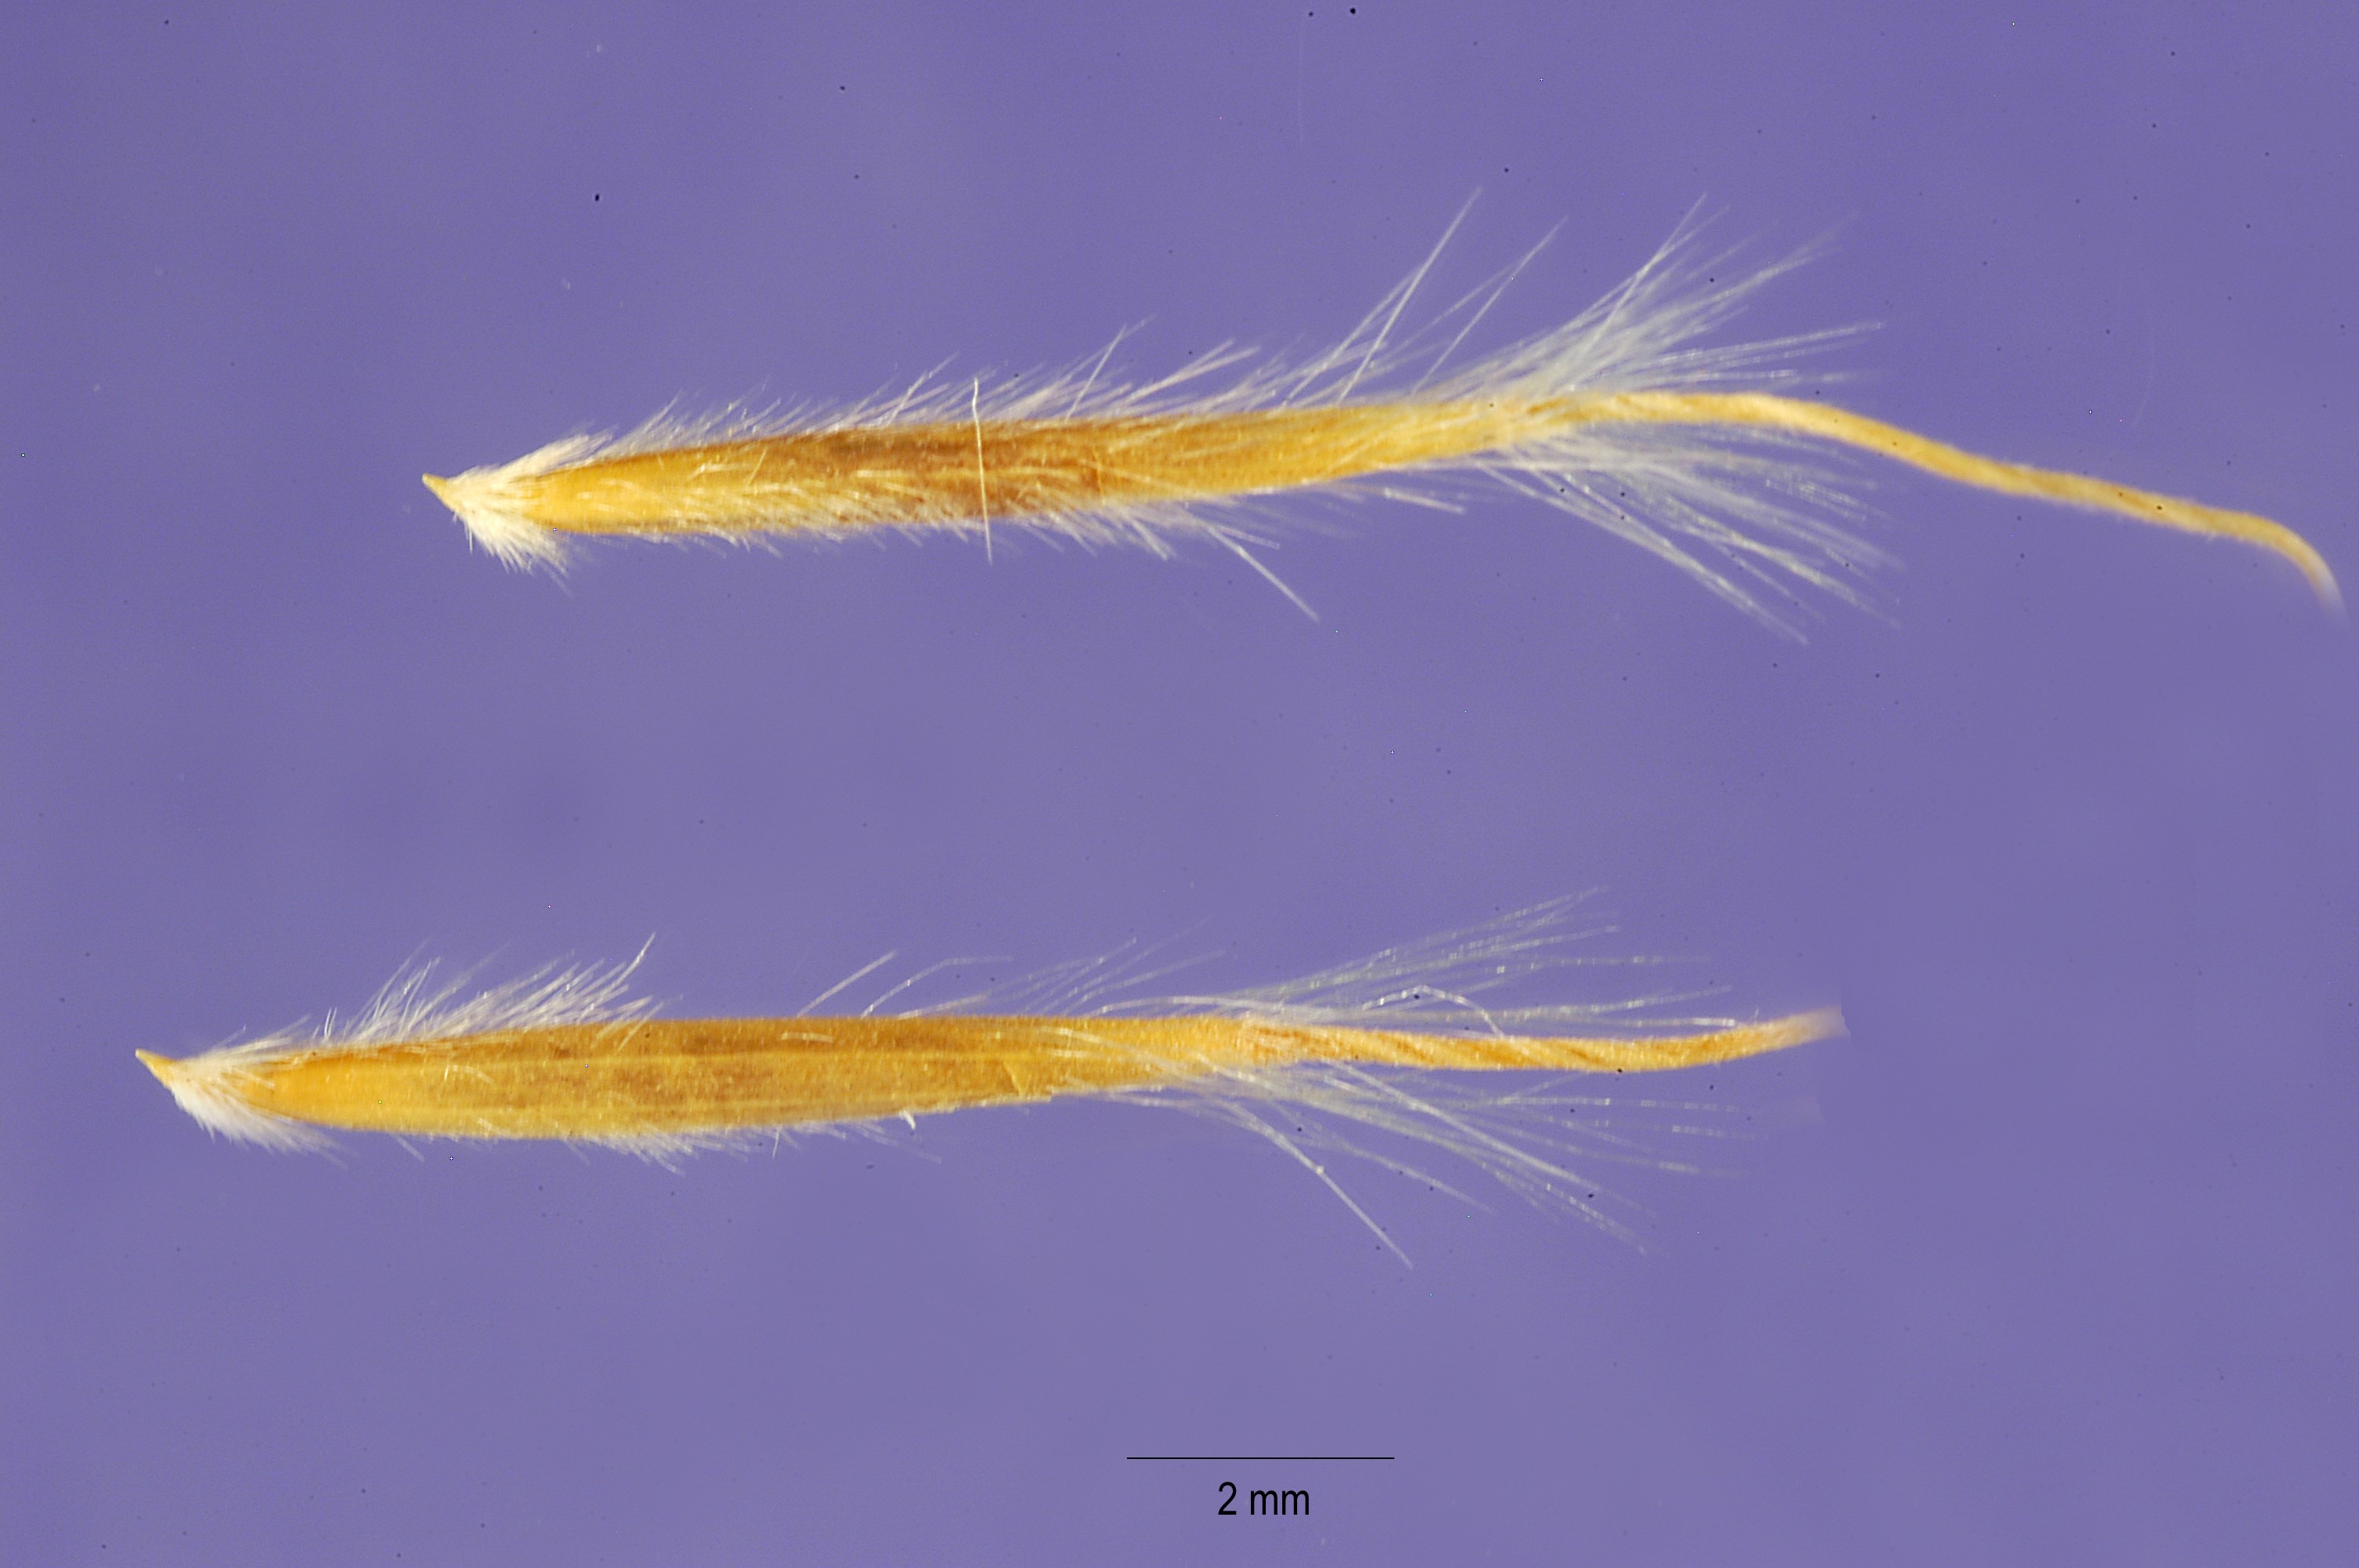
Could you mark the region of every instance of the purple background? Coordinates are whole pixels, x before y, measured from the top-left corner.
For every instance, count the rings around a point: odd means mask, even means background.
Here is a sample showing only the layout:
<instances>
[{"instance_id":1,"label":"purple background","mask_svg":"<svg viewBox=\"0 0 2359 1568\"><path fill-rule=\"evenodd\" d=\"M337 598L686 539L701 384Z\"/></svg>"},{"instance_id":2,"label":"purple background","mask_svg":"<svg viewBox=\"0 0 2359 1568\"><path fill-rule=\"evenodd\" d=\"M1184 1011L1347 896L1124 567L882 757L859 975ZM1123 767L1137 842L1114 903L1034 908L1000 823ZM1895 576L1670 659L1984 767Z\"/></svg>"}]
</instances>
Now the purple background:
<instances>
[{"instance_id":1,"label":"purple background","mask_svg":"<svg viewBox=\"0 0 2359 1568\"><path fill-rule=\"evenodd\" d=\"M1295 6L513 12L388 7L373 19L47 7L0 22L5 364L0 970L0 1556L13 1562L1906 1562L2328 1560L2353 1542L2354 642L2270 559L1880 473L1883 620L1829 607L1807 647L1776 641L1635 550L1509 498L1458 519L1374 504L1276 557L1317 624L1229 561L900 543L818 551L602 550L563 587L497 569L417 482L689 397L860 395L929 366L1062 362L1151 315L1125 360L1155 374L1232 335L1271 344L1339 335L1483 187L1455 262L1462 281L1571 220L1495 318L1504 334L1553 324L1643 258L1701 196L1731 237L1842 242L1751 318L1764 332L1875 319L1845 400L1955 441L2283 516L2354 576L2354 22L2325 5L2000 7L1327 5ZM1189 1119L1095 1105L934 1119L908 1152L832 1141L668 1172L601 1152L351 1141L337 1162L211 1144L133 1063L361 1001L415 948L509 968L655 946L647 983L679 1012L782 1011L884 950L1044 963L1195 928L1209 985L1266 981L1592 883L1608 887L1630 952L1695 954L1746 1010L1845 1000L1855 1037L1711 1078L1716 1097L1821 1113L1747 1151L1735 1178L1627 1183L1659 1216L1646 1254L1513 1204L1474 1212L1375 1170L1350 1178L1418 1260L1407 1271L1275 1152ZM1139 1465L1125 1453L1397 1453L1385 1465ZM1214 1518L1220 1479L1312 1490L1309 1521Z\"/></svg>"}]
</instances>

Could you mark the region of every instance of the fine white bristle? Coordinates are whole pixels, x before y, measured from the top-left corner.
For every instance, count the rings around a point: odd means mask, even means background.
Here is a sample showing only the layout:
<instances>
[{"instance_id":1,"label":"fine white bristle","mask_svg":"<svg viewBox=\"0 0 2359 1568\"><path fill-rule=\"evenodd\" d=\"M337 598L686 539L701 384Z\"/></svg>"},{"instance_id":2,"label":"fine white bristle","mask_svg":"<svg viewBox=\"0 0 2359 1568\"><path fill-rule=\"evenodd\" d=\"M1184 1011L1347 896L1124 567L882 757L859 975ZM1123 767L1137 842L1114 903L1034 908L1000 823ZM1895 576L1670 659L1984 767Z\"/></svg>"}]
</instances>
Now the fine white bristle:
<instances>
[{"instance_id":1,"label":"fine white bristle","mask_svg":"<svg viewBox=\"0 0 2359 1568\"><path fill-rule=\"evenodd\" d=\"M507 464L473 468L449 479L424 475L424 482L459 517L473 541L507 567L524 569L538 568L561 571L569 555L560 535L527 520L520 505L516 487L519 481L549 472L589 456L602 445L596 438L577 435L553 442Z\"/></svg>"},{"instance_id":2,"label":"fine white bristle","mask_svg":"<svg viewBox=\"0 0 2359 1568\"><path fill-rule=\"evenodd\" d=\"M286 1152L332 1148L332 1139L313 1127L255 1108L242 1087L259 1069L318 1052L459 1037L473 1034L627 1020L652 1012L653 1003L630 996L628 983L645 951L626 964L549 967L471 995L472 969L446 978L432 960L405 968L357 1012L345 1017L330 1012L319 1025L299 1024L249 1041L172 1061L145 1051L136 1053L187 1113L213 1134Z\"/></svg>"},{"instance_id":3,"label":"fine white bristle","mask_svg":"<svg viewBox=\"0 0 2359 1568\"><path fill-rule=\"evenodd\" d=\"M257 1109L250 1103L240 1080L250 1069L249 1060L240 1058L236 1050L213 1052L173 1062L142 1051L137 1054L168 1090L179 1107L210 1133L231 1141L290 1152L322 1151L332 1146L332 1139L307 1124Z\"/></svg>"},{"instance_id":4,"label":"fine white bristle","mask_svg":"<svg viewBox=\"0 0 2359 1568\"><path fill-rule=\"evenodd\" d=\"M1224 1067L1180 1081L1109 1092L1105 1099L1194 1114L1260 1137L1317 1179L1387 1248L1408 1258L1327 1162L1337 1157L1375 1165L1481 1207L1435 1169L1435 1160L1461 1162L1535 1206L1577 1217L1631 1245L1642 1245L1647 1211L1598 1173L1601 1168L1698 1173L1714 1168L1699 1152L1745 1140L1762 1127L1758 1112L1718 1104L1599 1093L1597 1076L1545 1070L1514 1076L1303 1061L1267 1068ZM1062 1016L1076 1043L1090 1043L1092 1018L1208 1013L1298 1028L1356 1028L1473 1036L1626 1035L1732 1028L1752 1021L1690 1011L1700 991L1654 990L1603 1001L1516 1004L1496 1000L1575 969L1652 969L1658 961L1583 951L1583 946L1617 930L1587 892L1517 909L1481 924L1403 944L1292 981L1235 992L1152 995L1149 987L1182 967L1148 947L1068 964L915 1011L948 1013L1006 1011ZM1825 1032L1842 1033L1831 1012Z\"/></svg>"}]
</instances>

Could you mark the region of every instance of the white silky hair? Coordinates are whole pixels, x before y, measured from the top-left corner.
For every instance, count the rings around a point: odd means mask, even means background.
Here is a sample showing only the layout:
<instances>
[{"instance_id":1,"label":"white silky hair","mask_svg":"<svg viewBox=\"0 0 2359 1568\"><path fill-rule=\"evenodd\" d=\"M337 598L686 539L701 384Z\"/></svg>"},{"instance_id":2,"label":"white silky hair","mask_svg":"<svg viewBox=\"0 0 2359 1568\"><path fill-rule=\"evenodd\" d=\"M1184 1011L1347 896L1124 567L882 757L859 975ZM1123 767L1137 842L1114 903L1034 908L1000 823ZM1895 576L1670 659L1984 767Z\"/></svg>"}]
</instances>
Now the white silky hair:
<instances>
[{"instance_id":1,"label":"white silky hair","mask_svg":"<svg viewBox=\"0 0 2359 1568\"><path fill-rule=\"evenodd\" d=\"M179 1059L159 1074L180 1108L215 1136L284 1151L324 1151L335 1145L330 1135L313 1126L254 1108L240 1090L257 1072L324 1052L457 1040L464 1036L591 1023L626 1023L655 1012L653 1001L632 997L628 981L647 954L616 965L549 966L489 989L474 989L475 968L449 973L436 961L411 962L353 1014L328 1013L316 1026L305 1021L257 1038Z\"/></svg>"},{"instance_id":2,"label":"white silky hair","mask_svg":"<svg viewBox=\"0 0 2359 1568\"><path fill-rule=\"evenodd\" d=\"M599 455L609 445L604 438L577 433L542 447L509 463L473 468L441 482L438 493L462 521L472 541L503 564L516 569L542 568L561 573L571 557L560 535L530 521L525 513L521 482Z\"/></svg>"},{"instance_id":3,"label":"white silky hair","mask_svg":"<svg viewBox=\"0 0 2359 1568\"><path fill-rule=\"evenodd\" d=\"M1756 1135L1760 1111L1691 1100L1593 1092L1598 1075L1551 1070L1462 1072L1312 1061L1255 1068L1211 1062L1182 1077L1160 1056L1161 1081L1079 1097L1184 1111L1259 1136L1312 1174L1389 1249L1401 1249L1329 1165L1338 1157L1369 1162L1480 1206L1473 1194L1440 1175L1434 1161L1457 1161L1538 1207L1574 1216L1638 1245L1645 1211L1597 1175L1601 1167L1694 1173L1715 1168L1697 1152ZM1508 1005L1494 999L1576 969L1619 972L1663 964L1583 950L1617 929L1589 892L1550 900L1276 985L1230 991L1171 994L1157 985L1200 960L1173 958L1169 944L1134 945L920 1006L896 1005L941 977L988 960L949 959L884 984L893 954L865 965L814 1000L804 1014L872 979L883 985L860 1015L898 1017L989 1014L1054 1020L1074 1051L1135 1052L1136 1046L1091 1027L1097 1019L1205 1015L1297 1029L1348 1029L1514 1039L1579 1033L1630 1037L1736 1027L1747 1020L1683 1011L1704 992L1659 990L1603 1001ZM430 962L410 965L362 1009L181 1060L164 1075L176 1101L212 1134L276 1150L323 1151L335 1145L321 1130L254 1108L238 1090L247 1074L321 1051L462 1041L469 1035L588 1024L626 1025L657 1011L629 989L647 950L621 965L551 966L485 990ZM809 1135L863 1137L898 1143L895 1119L703 1132L653 1132L586 1140L667 1165L698 1152L749 1150Z\"/></svg>"},{"instance_id":4,"label":"white silky hair","mask_svg":"<svg viewBox=\"0 0 2359 1568\"><path fill-rule=\"evenodd\" d=\"M1599 1075L1554 1069L1458 1071L1310 1061L1261 1068L1211 1063L1196 1075L1104 1092L1090 1098L1188 1112L1258 1136L1310 1173L1405 1264L1408 1254L1329 1166L1336 1156L1368 1162L1481 1208L1478 1198L1438 1174L1431 1159L1456 1160L1538 1208L1573 1216L1633 1246L1643 1246L1645 1208L1596 1173L1601 1166L1697 1174L1719 1168L1700 1151L1744 1141L1762 1130L1765 1113L1717 1103L1593 1092ZM1071 1018L1077 1045L1090 1043L1089 1017L1213 1015L1288 1028L1370 1030L1501 1039L1593 1033L1625 1038L1737 1028L1751 1020L1678 1011L1709 992L1660 990L1603 1001L1506 1005L1487 1000L1575 968L1617 971L1661 968L1665 961L1583 952L1582 945L1617 933L1592 891L1540 903L1276 985L1213 994L1139 994L1185 964L1162 964L1158 948L1132 949L1061 967L921 1011L931 1012L1011 1011ZM1674 1144L1698 1152L1665 1153Z\"/></svg>"},{"instance_id":5,"label":"white silky hair","mask_svg":"<svg viewBox=\"0 0 2359 1568\"><path fill-rule=\"evenodd\" d=\"M1811 249L1749 265L1734 251L1708 249L1692 213L1637 272L1569 321L1442 373L1546 241L1412 330L1403 322L1466 214L1462 210L1425 260L1333 347L1301 358L1222 344L1161 380L1135 384L1106 373L1127 329L1096 355L1059 371L1006 377L944 377L945 362L903 388L846 406L734 406L691 417L672 407L622 436L575 434L505 465L472 470L446 482L448 497L477 543L510 567L562 568L568 549L559 535L527 520L516 500L516 481L577 463L681 448L861 427L1056 419L1205 416L1372 403L1523 402L1646 391L1780 391L1802 383L1805 356L1857 335L1858 326L1718 346L1708 343L1762 287L1811 258ZM1863 536L1852 471L1823 447L1788 432L1705 425L1591 423L1466 457L1319 485L1314 492L1347 499L1387 499L1459 514L1489 485L1501 485L1617 535L1671 563L1732 605L1782 633L1799 636L1810 589L1859 605L1864 576L1891 558ZM1042 514L917 520L816 509L780 518L780 528L823 538L886 527L989 536L994 524L1090 547L1127 545L1167 558L1187 539L1205 540L1239 556L1307 613L1314 613L1254 552L1277 546L1275 493L1206 501L1121 504ZM734 529L721 535L648 532L645 537L775 544L777 534Z\"/></svg>"}]
</instances>

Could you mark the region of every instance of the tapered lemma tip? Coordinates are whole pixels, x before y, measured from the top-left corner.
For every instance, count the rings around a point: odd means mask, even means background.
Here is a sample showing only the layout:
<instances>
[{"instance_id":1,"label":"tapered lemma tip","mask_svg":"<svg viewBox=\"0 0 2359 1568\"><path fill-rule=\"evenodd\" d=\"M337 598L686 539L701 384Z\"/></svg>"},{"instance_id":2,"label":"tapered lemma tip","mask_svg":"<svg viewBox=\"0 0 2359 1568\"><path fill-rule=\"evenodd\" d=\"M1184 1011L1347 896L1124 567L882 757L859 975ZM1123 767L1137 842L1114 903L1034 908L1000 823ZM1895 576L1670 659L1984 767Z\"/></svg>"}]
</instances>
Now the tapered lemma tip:
<instances>
[{"instance_id":1,"label":"tapered lemma tip","mask_svg":"<svg viewBox=\"0 0 2359 1568\"><path fill-rule=\"evenodd\" d=\"M172 1082L174 1071L179 1065L177 1060L144 1050L136 1050L134 1054L160 1081L169 1086Z\"/></svg>"},{"instance_id":2,"label":"tapered lemma tip","mask_svg":"<svg viewBox=\"0 0 2359 1568\"><path fill-rule=\"evenodd\" d=\"M1830 1006L1801 1014L1791 1020L1792 1034L1790 1044L1800 1044L1848 1035L1847 1023L1840 1006Z\"/></svg>"},{"instance_id":3,"label":"tapered lemma tip","mask_svg":"<svg viewBox=\"0 0 2359 1568\"><path fill-rule=\"evenodd\" d=\"M475 468L450 479L429 474L421 476L423 484L461 521L473 542L510 567L563 568L567 554L555 533L530 519L523 489L542 470L535 465L555 460L546 454L570 452L587 439L578 438L501 468Z\"/></svg>"},{"instance_id":4,"label":"tapered lemma tip","mask_svg":"<svg viewBox=\"0 0 2359 1568\"><path fill-rule=\"evenodd\" d=\"M1758 1054L1828 1039L1841 1037L1849 1033L1841 1008L1832 1006L1767 1021L1738 1030L1729 1054L1733 1056Z\"/></svg>"},{"instance_id":5,"label":"tapered lemma tip","mask_svg":"<svg viewBox=\"0 0 2359 1568\"><path fill-rule=\"evenodd\" d=\"M2330 567L2313 549L2309 551L2309 558L2297 560L2319 600L2330 613L2339 618L2344 612L2344 601L2338 583Z\"/></svg>"},{"instance_id":6,"label":"tapered lemma tip","mask_svg":"<svg viewBox=\"0 0 2359 1568\"><path fill-rule=\"evenodd\" d=\"M2344 608L2342 592L2332 569L2320 551L2298 532L2267 519L2256 517L2243 521L2248 524L2236 535L2272 551L2299 568L2323 609L2339 618Z\"/></svg>"}]
</instances>

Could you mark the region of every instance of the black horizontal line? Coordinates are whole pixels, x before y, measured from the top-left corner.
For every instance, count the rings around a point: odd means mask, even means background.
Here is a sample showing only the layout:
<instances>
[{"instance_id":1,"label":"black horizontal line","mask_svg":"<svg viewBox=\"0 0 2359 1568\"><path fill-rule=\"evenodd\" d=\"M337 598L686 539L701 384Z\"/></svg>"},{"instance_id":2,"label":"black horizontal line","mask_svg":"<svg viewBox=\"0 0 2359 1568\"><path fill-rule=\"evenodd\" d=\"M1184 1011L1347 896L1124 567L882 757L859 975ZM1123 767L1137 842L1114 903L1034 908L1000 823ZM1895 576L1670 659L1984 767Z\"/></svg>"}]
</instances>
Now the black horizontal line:
<instances>
[{"instance_id":1,"label":"black horizontal line","mask_svg":"<svg viewBox=\"0 0 2359 1568\"><path fill-rule=\"evenodd\" d=\"M1211 1462L1277 1461L1299 1462L1360 1461L1393 1461L1397 1456L1386 1454L1136 1454L1125 1456L1129 1461L1193 1461Z\"/></svg>"}]
</instances>

